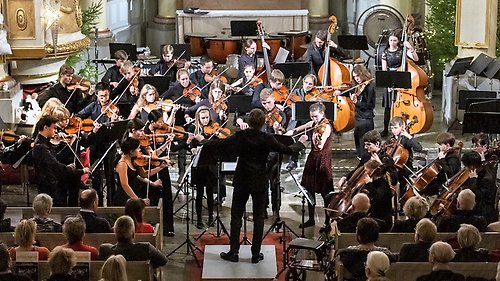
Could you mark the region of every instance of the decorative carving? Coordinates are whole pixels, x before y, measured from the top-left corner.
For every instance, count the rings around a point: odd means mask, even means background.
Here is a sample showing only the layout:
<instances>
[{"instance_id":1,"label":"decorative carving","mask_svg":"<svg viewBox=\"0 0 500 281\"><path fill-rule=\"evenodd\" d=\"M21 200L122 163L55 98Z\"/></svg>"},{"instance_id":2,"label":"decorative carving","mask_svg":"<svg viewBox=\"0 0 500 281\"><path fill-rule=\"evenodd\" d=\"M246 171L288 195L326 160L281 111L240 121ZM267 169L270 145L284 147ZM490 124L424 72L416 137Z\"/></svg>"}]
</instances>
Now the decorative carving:
<instances>
[{"instance_id":1,"label":"decorative carving","mask_svg":"<svg viewBox=\"0 0 500 281\"><path fill-rule=\"evenodd\" d=\"M86 37L80 40L71 42L64 44L57 45L57 55L60 55L73 53L78 52L83 49L90 45L90 39ZM56 55L54 52L54 46L50 44L46 44L45 47L45 52L49 55Z\"/></svg>"},{"instance_id":2,"label":"decorative carving","mask_svg":"<svg viewBox=\"0 0 500 281\"><path fill-rule=\"evenodd\" d=\"M24 31L27 27L27 23L28 21L26 17L26 13L24 9L22 8L18 8L16 11L16 23L19 30Z\"/></svg>"},{"instance_id":3,"label":"decorative carving","mask_svg":"<svg viewBox=\"0 0 500 281\"><path fill-rule=\"evenodd\" d=\"M35 35L36 27L34 0L9 0L6 5L7 15L7 23L9 27L9 39L13 40L22 39L35 39L36 33Z\"/></svg>"}]
</instances>

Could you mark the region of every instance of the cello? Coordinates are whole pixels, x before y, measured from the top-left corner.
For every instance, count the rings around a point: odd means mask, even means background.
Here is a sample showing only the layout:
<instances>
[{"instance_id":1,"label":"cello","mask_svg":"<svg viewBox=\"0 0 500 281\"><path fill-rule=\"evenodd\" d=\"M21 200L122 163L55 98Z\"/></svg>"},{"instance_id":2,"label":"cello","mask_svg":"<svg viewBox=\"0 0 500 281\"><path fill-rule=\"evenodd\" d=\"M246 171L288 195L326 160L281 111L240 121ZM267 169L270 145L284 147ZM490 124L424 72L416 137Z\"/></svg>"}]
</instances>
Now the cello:
<instances>
[{"instance_id":1,"label":"cello","mask_svg":"<svg viewBox=\"0 0 500 281\"><path fill-rule=\"evenodd\" d=\"M433 124L433 111L431 103L426 99L425 90L429 84L427 75L416 63L411 60L407 60L407 46L403 43L402 61L400 71L406 71L411 73L411 88L397 91L397 97L392 107L392 117L400 116L416 123L410 128L409 134L413 134L428 131ZM413 21L411 17L408 17L404 30L404 42L408 41L408 32L413 25Z\"/></svg>"},{"instance_id":2,"label":"cello","mask_svg":"<svg viewBox=\"0 0 500 281\"><path fill-rule=\"evenodd\" d=\"M346 88L349 87L351 82L349 70L341 63L335 59L330 57L330 50L329 43L331 39L331 36L335 31L337 27L337 20L335 16L329 18L330 22L326 42L324 62L319 71L318 72L318 77L323 87L328 85L337 88L341 86ZM337 96L330 99L334 103L335 119L333 123L334 129L338 132L345 132L354 128L355 106L351 99L349 97Z\"/></svg>"}]
</instances>

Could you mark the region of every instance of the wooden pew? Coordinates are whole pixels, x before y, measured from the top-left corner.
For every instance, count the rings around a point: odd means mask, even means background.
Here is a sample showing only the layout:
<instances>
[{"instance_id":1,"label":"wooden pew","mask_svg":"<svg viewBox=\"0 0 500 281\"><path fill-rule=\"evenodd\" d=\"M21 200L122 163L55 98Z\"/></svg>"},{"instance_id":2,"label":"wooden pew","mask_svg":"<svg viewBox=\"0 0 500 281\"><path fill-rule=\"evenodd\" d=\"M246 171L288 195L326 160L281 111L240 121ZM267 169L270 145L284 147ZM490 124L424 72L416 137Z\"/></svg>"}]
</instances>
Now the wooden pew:
<instances>
[{"instance_id":1,"label":"wooden pew","mask_svg":"<svg viewBox=\"0 0 500 281\"><path fill-rule=\"evenodd\" d=\"M414 242L414 233L380 233L379 238L376 244L378 246L386 247L390 250L395 253L399 252L402 244L407 242L412 243ZM479 246L480 247L486 248L491 250L496 249L500 249L500 233L496 232L487 232L485 233L481 233L482 241ZM338 236L335 242L335 249L341 249L350 246L354 245L358 245L355 233L343 233ZM445 241L450 238L456 237L456 233L437 233L435 241Z\"/></svg>"},{"instance_id":2,"label":"wooden pew","mask_svg":"<svg viewBox=\"0 0 500 281\"><path fill-rule=\"evenodd\" d=\"M427 262L400 262L396 263L392 263L390 268L386 275L389 280L394 280L415 281L420 276L430 273L432 270L432 265ZM460 273L467 277L480 277L489 280L495 280L496 275L497 263L491 262L459 262L453 263L453 261L450 265L452 271ZM335 261L335 268L337 276L337 280L341 281L352 276L345 268L338 256Z\"/></svg>"},{"instance_id":3,"label":"wooden pew","mask_svg":"<svg viewBox=\"0 0 500 281\"><path fill-rule=\"evenodd\" d=\"M155 270L151 267L149 261L127 261L127 275L129 281L136 281L140 280L145 281L153 281L154 279ZM99 281L101 274L101 269L104 261L90 261L90 281ZM47 280L50 275L50 268L47 261L39 261L39 268L38 281L43 281Z\"/></svg>"},{"instance_id":4,"label":"wooden pew","mask_svg":"<svg viewBox=\"0 0 500 281\"><path fill-rule=\"evenodd\" d=\"M57 246L67 243L66 239L62 233L37 233L36 239L42 246L46 247L50 250ZM116 243L115 233L87 233L84 237L83 242L88 245L93 246L99 249L100 245L104 243ZM159 235L160 229L161 229L157 223L154 233L139 233L135 235L135 242L148 242L160 250L163 248L162 236ZM15 242L14 239L14 233L10 232L0 233L0 240L8 246L14 246Z\"/></svg>"}]
</instances>

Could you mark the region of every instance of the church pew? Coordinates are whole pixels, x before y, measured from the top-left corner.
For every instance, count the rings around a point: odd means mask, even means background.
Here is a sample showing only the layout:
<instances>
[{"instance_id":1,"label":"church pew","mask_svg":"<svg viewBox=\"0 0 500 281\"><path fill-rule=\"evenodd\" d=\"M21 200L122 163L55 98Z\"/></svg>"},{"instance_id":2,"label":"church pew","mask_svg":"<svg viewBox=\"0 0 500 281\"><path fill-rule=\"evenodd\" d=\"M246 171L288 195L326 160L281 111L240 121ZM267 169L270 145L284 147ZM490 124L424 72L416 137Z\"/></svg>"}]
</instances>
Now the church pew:
<instances>
[{"instance_id":1,"label":"church pew","mask_svg":"<svg viewBox=\"0 0 500 281\"><path fill-rule=\"evenodd\" d=\"M131 281L140 281L138 280L147 281L151 281L155 280L153 275L155 274L155 270L151 267L149 261L127 261L126 265L128 280ZM101 274L101 268L105 261L90 261L90 281L99 281ZM49 265L47 261L41 261L37 264L39 265L38 274L38 281L43 281L47 280L50 275L50 269Z\"/></svg>"},{"instance_id":2,"label":"church pew","mask_svg":"<svg viewBox=\"0 0 500 281\"><path fill-rule=\"evenodd\" d=\"M376 244L378 246L386 247L390 250L395 253L399 252L402 244L407 242L412 243L414 242L414 233L380 233L379 238ZM482 234L481 232L482 240L479 246L480 247L492 250L495 249L500 249L500 233L496 232L487 232ZM356 239L356 233L342 233L336 238L335 245L335 249L341 249L350 246L359 244ZM450 238L456 237L456 233L437 233L435 241L445 241Z\"/></svg>"},{"instance_id":3,"label":"church pew","mask_svg":"<svg viewBox=\"0 0 500 281\"><path fill-rule=\"evenodd\" d=\"M420 276L430 273L432 270L432 265L427 262L399 262L395 263L392 263L390 268L386 275L389 280L396 280L415 281ZM453 263L449 263L449 264L452 271L460 273L467 277L477 277L484 278L488 280L495 280L496 275L497 263L491 262L459 262ZM335 263L335 267L338 281L342 281L346 278L351 277L351 274L347 271L337 256Z\"/></svg>"},{"instance_id":4,"label":"church pew","mask_svg":"<svg viewBox=\"0 0 500 281\"><path fill-rule=\"evenodd\" d=\"M37 233L36 238L40 245L46 247L50 250L57 246L67 243L66 239L62 233ZM84 244L96 247L99 250L100 245L104 243L116 243L115 233L86 233L83 239ZM160 230L159 223L155 227L155 233L137 233L135 236L135 242L148 242L160 250L164 247L163 246L162 236L159 235ZM14 237L14 233L10 232L0 233L0 240L8 246L12 246L15 244Z\"/></svg>"}]
</instances>

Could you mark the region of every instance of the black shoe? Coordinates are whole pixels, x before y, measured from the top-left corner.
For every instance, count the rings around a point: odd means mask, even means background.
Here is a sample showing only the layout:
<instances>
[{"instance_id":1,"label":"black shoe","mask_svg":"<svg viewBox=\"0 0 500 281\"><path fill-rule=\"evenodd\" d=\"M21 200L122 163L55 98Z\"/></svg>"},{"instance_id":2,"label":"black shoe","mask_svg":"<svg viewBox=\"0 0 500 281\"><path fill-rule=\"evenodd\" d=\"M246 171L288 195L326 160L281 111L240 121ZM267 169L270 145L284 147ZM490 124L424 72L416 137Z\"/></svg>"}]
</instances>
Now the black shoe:
<instances>
[{"instance_id":1,"label":"black shoe","mask_svg":"<svg viewBox=\"0 0 500 281\"><path fill-rule=\"evenodd\" d=\"M205 226L201 220L198 220L197 224L195 225L197 229L204 229L205 227Z\"/></svg>"},{"instance_id":2,"label":"black shoe","mask_svg":"<svg viewBox=\"0 0 500 281\"><path fill-rule=\"evenodd\" d=\"M388 135L388 131L386 130L382 130L384 131L380 132L381 137L387 137Z\"/></svg>"},{"instance_id":3,"label":"black shoe","mask_svg":"<svg viewBox=\"0 0 500 281\"><path fill-rule=\"evenodd\" d=\"M329 233L331 230L331 226L330 224L326 224L324 225L320 228L319 233Z\"/></svg>"},{"instance_id":4,"label":"black shoe","mask_svg":"<svg viewBox=\"0 0 500 281\"><path fill-rule=\"evenodd\" d=\"M172 231L166 231L168 232L164 232L164 236L170 237L174 237L175 235L176 234Z\"/></svg>"},{"instance_id":5,"label":"black shoe","mask_svg":"<svg viewBox=\"0 0 500 281\"><path fill-rule=\"evenodd\" d=\"M239 260L239 255L234 253L228 252L222 252L221 251L220 256L223 260L225 260L233 262L238 262ZM252 257L252 261L253 263L253 259Z\"/></svg>"},{"instance_id":6,"label":"black shoe","mask_svg":"<svg viewBox=\"0 0 500 281\"><path fill-rule=\"evenodd\" d=\"M300 223L299 228L305 228L310 227L315 225L315 221L310 219L309 220L304 223L305 224L301 224Z\"/></svg>"},{"instance_id":7,"label":"black shoe","mask_svg":"<svg viewBox=\"0 0 500 281\"><path fill-rule=\"evenodd\" d=\"M255 264L264 259L264 257L263 253L258 253L260 254L256 256L252 256L251 262L254 264Z\"/></svg>"}]
</instances>

